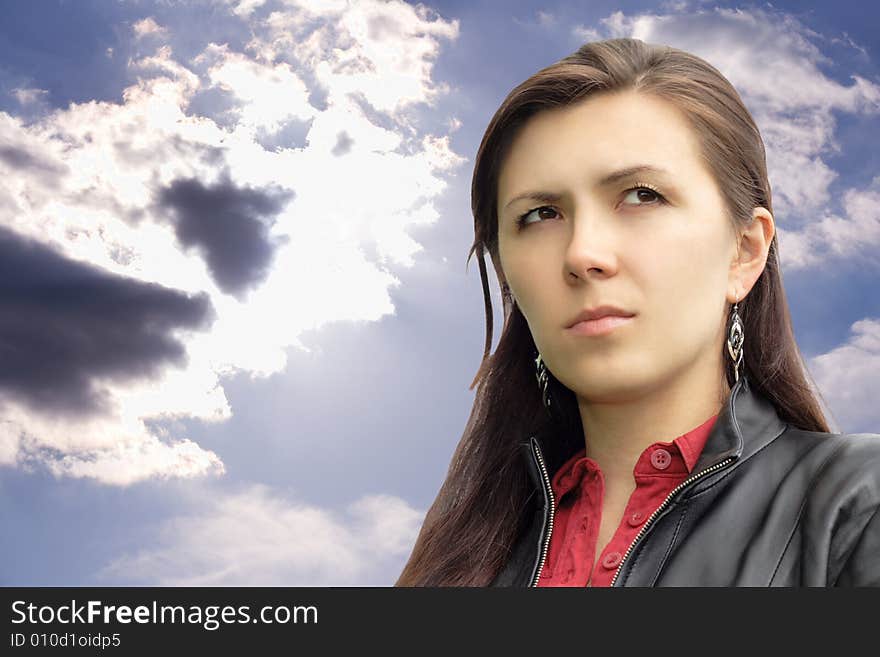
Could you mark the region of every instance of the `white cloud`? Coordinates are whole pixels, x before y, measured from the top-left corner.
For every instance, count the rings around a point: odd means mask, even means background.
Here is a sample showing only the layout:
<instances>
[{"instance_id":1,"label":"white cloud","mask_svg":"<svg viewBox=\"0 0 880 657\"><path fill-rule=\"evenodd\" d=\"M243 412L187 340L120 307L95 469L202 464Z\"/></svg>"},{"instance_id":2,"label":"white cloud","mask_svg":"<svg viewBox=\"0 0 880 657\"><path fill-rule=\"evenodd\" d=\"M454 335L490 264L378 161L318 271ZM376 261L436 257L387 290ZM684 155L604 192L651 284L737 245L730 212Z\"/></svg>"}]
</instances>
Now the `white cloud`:
<instances>
[{"instance_id":1,"label":"white cloud","mask_svg":"<svg viewBox=\"0 0 880 657\"><path fill-rule=\"evenodd\" d=\"M312 70L321 86L328 90L330 103L343 103L341 97L350 94L361 95L376 110L393 114L415 103L431 103L438 96L449 91L449 85L432 81L433 60L439 55L440 43L435 37L452 40L458 36L459 24L457 20L447 21L433 16L430 9L421 4L414 6L398 0L387 2L368 0L352 3L311 0L287 0L286 3L306 10L309 17L318 20L319 28L296 12L274 12L267 18L268 36L252 40L248 47L264 57L289 53Z\"/></svg>"},{"instance_id":2,"label":"white cloud","mask_svg":"<svg viewBox=\"0 0 880 657\"><path fill-rule=\"evenodd\" d=\"M223 0L226 4L233 5L232 12L239 17L246 18L252 14L254 10L264 5L266 0Z\"/></svg>"},{"instance_id":3,"label":"white cloud","mask_svg":"<svg viewBox=\"0 0 880 657\"><path fill-rule=\"evenodd\" d=\"M547 12L539 10L537 13L537 19L540 25L547 27L556 25L558 19L551 12Z\"/></svg>"},{"instance_id":4,"label":"white cloud","mask_svg":"<svg viewBox=\"0 0 880 657\"><path fill-rule=\"evenodd\" d=\"M189 477L224 474L226 468L216 453L205 449L188 439L165 430L149 428L146 421L150 419L185 417L218 423L231 417L231 409L215 372L205 362L198 362L200 348L197 344L191 348L192 360L188 369L167 369L157 379L124 384L105 384L102 391L112 402L107 413L77 418L56 417L49 413L37 413L12 400L4 400L2 420L0 424L0 465L18 465L29 470L42 466L57 476L94 479L102 483L125 486L148 478Z\"/></svg>"},{"instance_id":5,"label":"white cloud","mask_svg":"<svg viewBox=\"0 0 880 657\"><path fill-rule=\"evenodd\" d=\"M861 190L851 189L846 190L841 201L843 216L828 211L818 219L800 231L790 231L778 229L778 238L783 264L787 269L800 269L824 263L832 259L843 258L876 268L880 263L877 253L880 246L880 180L880 176L874 178L870 187Z\"/></svg>"},{"instance_id":6,"label":"white cloud","mask_svg":"<svg viewBox=\"0 0 880 657\"><path fill-rule=\"evenodd\" d=\"M218 317L209 332L177 336L186 347L187 365L164 368L157 379L121 384L110 379L94 382L108 401L108 413L70 424L10 402L0 432L0 463L33 467L41 464L60 475L91 477L106 483L125 484L151 477L199 475L224 471L219 457L181 436L157 435L149 420L173 415L220 422L232 415L218 376L242 370L261 377L284 369L289 346L304 348L298 337L303 331L339 320L376 320L395 311L388 291L401 282L387 269L390 262L409 267L422 247L408 233L409 227L436 222L435 200L448 186L443 176L465 161L450 148L446 126L437 135L415 125L406 111L419 104L431 104L447 87L432 80L432 62L440 51L439 39L455 39L459 24L431 16L429 9L400 2L356 2L288 2L261 22L251 18L246 27L254 36L246 52L236 52L225 44L208 44L192 62L179 62L169 44L128 63L138 80L122 92L122 102L96 101L69 104L30 123L0 111L0 144L28 154L32 170L0 163L0 225L48 245L67 257L121 275L191 293L207 292ZM265 279L242 299L222 292L199 250L182 249L168 220L156 207L157 194L179 179L194 179L209 187L224 175L239 188L275 187L292 193L271 227L271 238L282 240ZM233 98L232 124L223 127L192 109L196 95L210 90ZM291 121L307 121L306 143L265 149L255 134L282 130ZM167 29L147 18L135 24L136 34L155 34ZM308 96L316 83L327 93L324 108L313 107ZM260 1L225 5L242 16L251 15ZM345 132L347 151L333 154ZM363 247L371 243L379 261L371 260Z\"/></svg>"},{"instance_id":7,"label":"white cloud","mask_svg":"<svg viewBox=\"0 0 880 657\"><path fill-rule=\"evenodd\" d=\"M786 268L799 268L829 256L849 256L858 253L865 257L880 245L877 211L868 205L876 196L876 189L848 189L842 194L844 215L839 217L828 188L839 176L822 158L839 152L840 146L835 140L836 112L876 114L880 111L880 85L855 74L847 85L828 77L819 67L832 63L814 43L824 38L790 15L766 9L693 8L672 2L664 5L671 13L628 16L618 10L600 21L600 30L580 25L572 29L575 36L585 40L628 36L677 47L700 56L720 70L738 90L761 131L765 143L777 226L783 225L778 234Z\"/></svg>"},{"instance_id":8,"label":"white cloud","mask_svg":"<svg viewBox=\"0 0 880 657\"><path fill-rule=\"evenodd\" d=\"M164 36L168 32L167 28L159 25L155 21L152 17L148 17L135 22L132 28L136 38L139 39L149 35Z\"/></svg>"},{"instance_id":9,"label":"white cloud","mask_svg":"<svg viewBox=\"0 0 880 657\"><path fill-rule=\"evenodd\" d=\"M808 368L843 431L850 433L861 432L876 432L876 427L880 425L880 411L876 402L876 391L880 382L880 319L866 318L852 324L850 328L852 335L846 343L811 359Z\"/></svg>"},{"instance_id":10,"label":"white cloud","mask_svg":"<svg viewBox=\"0 0 880 657\"><path fill-rule=\"evenodd\" d=\"M208 497L208 508L167 520L157 533L157 545L117 559L104 568L97 576L114 584L174 586L387 586L392 584L417 537L424 515L401 499L390 495L367 495L349 505L343 515L286 498L261 485L254 485L237 492Z\"/></svg>"},{"instance_id":11,"label":"white cloud","mask_svg":"<svg viewBox=\"0 0 880 657\"><path fill-rule=\"evenodd\" d=\"M28 105L44 101L49 91L36 88L17 88L12 90L12 94L21 105Z\"/></svg>"},{"instance_id":12,"label":"white cloud","mask_svg":"<svg viewBox=\"0 0 880 657\"><path fill-rule=\"evenodd\" d=\"M522 19L516 16L512 16L512 21L516 24L528 29L532 29L536 28L543 29L550 29L554 28L558 25L559 21L558 17L551 12L541 10L537 10L532 18Z\"/></svg>"},{"instance_id":13,"label":"white cloud","mask_svg":"<svg viewBox=\"0 0 880 657\"><path fill-rule=\"evenodd\" d=\"M577 25L572 28L572 36L579 42L586 42L600 40L603 38L600 32L595 29L581 25Z\"/></svg>"},{"instance_id":14,"label":"white cloud","mask_svg":"<svg viewBox=\"0 0 880 657\"><path fill-rule=\"evenodd\" d=\"M288 63L281 62L273 66L258 62L244 54L230 51L227 44L219 45L211 43L196 59L196 64L212 60L216 63L206 72L212 84L223 90L228 91L242 103L238 119L238 128L243 129L263 128L273 132L290 119L306 120L315 116L319 112L308 102L309 89Z\"/></svg>"}]
</instances>

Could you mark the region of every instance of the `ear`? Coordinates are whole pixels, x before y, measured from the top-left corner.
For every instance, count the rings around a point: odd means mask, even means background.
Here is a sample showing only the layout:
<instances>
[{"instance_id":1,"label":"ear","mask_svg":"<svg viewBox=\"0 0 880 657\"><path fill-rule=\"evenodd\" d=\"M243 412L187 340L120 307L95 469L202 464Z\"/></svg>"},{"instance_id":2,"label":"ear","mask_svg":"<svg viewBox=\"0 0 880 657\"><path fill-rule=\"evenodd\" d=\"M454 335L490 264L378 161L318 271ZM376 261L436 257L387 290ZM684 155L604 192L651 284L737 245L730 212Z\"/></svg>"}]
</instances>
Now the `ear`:
<instances>
[{"instance_id":1,"label":"ear","mask_svg":"<svg viewBox=\"0 0 880 657\"><path fill-rule=\"evenodd\" d=\"M752 219L749 225L742 229L737 244L737 251L730 266L727 299L732 304L737 300L742 301L750 291L765 267L770 246L775 233L775 225L772 215L766 208L756 207L753 211Z\"/></svg>"}]
</instances>

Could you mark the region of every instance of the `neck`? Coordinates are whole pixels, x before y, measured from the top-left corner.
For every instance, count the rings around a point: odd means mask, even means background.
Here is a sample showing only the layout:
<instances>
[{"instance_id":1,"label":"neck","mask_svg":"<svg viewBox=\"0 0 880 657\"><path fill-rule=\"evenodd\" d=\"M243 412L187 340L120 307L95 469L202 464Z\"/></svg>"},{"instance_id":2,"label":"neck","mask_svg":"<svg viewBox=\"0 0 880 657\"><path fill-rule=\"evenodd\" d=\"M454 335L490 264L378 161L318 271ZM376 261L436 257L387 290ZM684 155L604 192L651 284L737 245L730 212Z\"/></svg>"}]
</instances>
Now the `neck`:
<instances>
[{"instance_id":1,"label":"neck","mask_svg":"<svg viewBox=\"0 0 880 657\"><path fill-rule=\"evenodd\" d=\"M656 442L670 442L698 426L720 411L730 391L722 368L714 367L699 368L695 366L648 389L641 390L624 399L611 402L595 402L578 397L578 404L585 438L586 456L596 461L602 471L607 487L628 486L632 483L633 470L639 457L646 448Z\"/></svg>"}]
</instances>

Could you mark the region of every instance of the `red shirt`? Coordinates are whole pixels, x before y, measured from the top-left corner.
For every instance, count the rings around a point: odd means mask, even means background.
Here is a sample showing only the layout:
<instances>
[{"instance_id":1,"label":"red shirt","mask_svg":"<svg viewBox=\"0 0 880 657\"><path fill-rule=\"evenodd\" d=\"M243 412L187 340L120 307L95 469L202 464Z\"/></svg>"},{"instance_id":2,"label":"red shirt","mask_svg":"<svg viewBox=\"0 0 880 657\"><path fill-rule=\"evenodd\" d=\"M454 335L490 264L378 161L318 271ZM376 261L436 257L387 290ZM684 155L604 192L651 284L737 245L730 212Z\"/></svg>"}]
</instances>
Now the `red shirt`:
<instances>
[{"instance_id":1,"label":"red shirt","mask_svg":"<svg viewBox=\"0 0 880 657\"><path fill-rule=\"evenodd\" d=\"M596 462L585 456L585 449L581 449L561 466L551 481L556 507L550 545L538 586L609 586L623 556L645 522L675 487L689 476L701 453L718 416L714 415L701 425L669 442L656 442L642 452L633 471L636 486L630 497L617 530L596 561L595 559L604 490L604 477Z\"/></svg>"}]
</instances>

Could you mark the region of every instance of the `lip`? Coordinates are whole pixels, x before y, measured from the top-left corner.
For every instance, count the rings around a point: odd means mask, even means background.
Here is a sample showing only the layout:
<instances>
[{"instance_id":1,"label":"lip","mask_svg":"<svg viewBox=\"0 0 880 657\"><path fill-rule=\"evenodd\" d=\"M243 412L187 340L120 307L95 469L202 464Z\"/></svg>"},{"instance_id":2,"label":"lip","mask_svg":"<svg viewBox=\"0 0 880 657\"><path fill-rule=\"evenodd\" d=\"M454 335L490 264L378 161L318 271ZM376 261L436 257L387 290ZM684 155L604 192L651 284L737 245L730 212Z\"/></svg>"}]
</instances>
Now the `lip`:
<instances>
[{"instance_id":1,"label":"lip","mask_svg":"<svg viewBox=\"0 0 880 657\"><path fill-rule=\"evenodd\" d=\"M607 315L598 318L582 321L576 323L565 330L571 334L589 336L598 336L607 334L612 332L619 327L629 323L633 318L633 316Z\"/></svg>"},{"instance_id":2,"label":"lip","mask_svg":"<svg viewBox=\"0 0 880 657\"><path fill-rule=\"evenodd\" d=\"M598 306L584 309L568 322L565 328L572 328L579 323L602 318L607 316L624 317L631 317L636 314L612 305L604 304Z\"/></svg>"}]
</instances>

